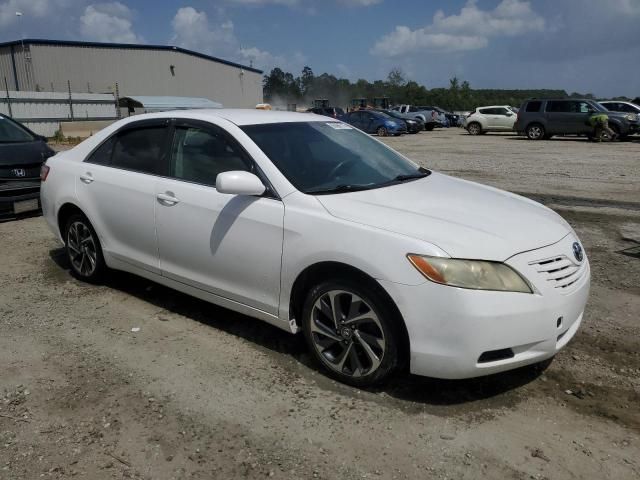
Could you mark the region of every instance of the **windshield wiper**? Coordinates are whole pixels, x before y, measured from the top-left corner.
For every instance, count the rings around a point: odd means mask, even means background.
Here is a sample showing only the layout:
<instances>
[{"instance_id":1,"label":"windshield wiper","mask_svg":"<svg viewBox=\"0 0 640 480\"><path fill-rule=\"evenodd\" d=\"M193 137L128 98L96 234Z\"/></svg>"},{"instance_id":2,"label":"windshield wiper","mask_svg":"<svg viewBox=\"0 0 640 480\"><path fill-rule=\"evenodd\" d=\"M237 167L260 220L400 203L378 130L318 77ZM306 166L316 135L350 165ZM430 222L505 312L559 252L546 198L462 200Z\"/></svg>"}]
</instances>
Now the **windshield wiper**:
<instances>
[{"instance_id":1,"label":"windshield wiper","mask_svg":"<svg viewBox=\"0 0 640 480\"><path fill-rule=\"evenodd\" d=\"M304 193L311 194L319 194L342 193L347 192L360 191L370 189L376 186L371 184L367 185L362 185L354 184L356 185L348 184L342 184L337 186L325 189L320 189L308 190Z\"/></svg>"},{"instance_id":2,"label":"windshield wiper","mask_svg":"<svg viewBox=\"0 0 640 480\"><path fill-rule=\"evenodd\" d=\"M418 171L414 173L410 174L406 174L398 175L391 180L385 183L391 183L402 182L410 180L423 178L430 175L432 173L428 170L420 167Z\"/></svg>"}]
</instances>

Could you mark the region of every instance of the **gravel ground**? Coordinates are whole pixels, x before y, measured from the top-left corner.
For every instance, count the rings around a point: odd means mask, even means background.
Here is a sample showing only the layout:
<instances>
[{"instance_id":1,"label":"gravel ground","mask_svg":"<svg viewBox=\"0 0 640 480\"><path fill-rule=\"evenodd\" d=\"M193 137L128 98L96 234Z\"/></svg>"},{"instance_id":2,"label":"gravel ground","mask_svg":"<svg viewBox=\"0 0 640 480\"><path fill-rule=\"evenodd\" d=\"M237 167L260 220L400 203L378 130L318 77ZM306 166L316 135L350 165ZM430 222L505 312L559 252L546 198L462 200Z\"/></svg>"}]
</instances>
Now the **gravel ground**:
<instances>
[{"instance_id":1,"label":"gravel ground","mask_svg":"<svg viewBox=\"0 0 640 480\"><path fill-rule=\"evenodd\" d=\"M62 250L39 216L0 224L0 366L0 479L71 478L105 479L260 478L399 478L628 479L640 477L640 194L640 143L592 144L573 138L532 143L507 134L471 137L458 128L384 140L424 165L443 172L528 195L555 208L576 228L592 261L592 293L581 331L547 368L529 368L469 381L444 381L401 375L383 389L363 391L337 384L322 375L306 353L303 341L264 323L224 310L127 274L113 273L103 287L79 283L70 276Z\"/></svg>"}]
</instances>

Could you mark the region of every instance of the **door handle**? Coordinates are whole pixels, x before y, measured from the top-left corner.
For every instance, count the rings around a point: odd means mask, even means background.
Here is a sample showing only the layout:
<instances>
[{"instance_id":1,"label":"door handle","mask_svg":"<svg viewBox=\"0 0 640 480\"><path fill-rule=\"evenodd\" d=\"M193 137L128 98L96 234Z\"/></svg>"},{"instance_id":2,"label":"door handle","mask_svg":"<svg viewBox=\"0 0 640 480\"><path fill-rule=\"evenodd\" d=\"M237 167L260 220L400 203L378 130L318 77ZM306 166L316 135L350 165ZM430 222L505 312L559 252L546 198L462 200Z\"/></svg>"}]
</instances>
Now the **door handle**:
<instances>
[{"instance_id":1,"label":"door handle","mask_svg":"<svg viewBox=\"0 0 640 480\"><path fill-rule=\"evenodd\" d=\"M172 193L168 192L165 193L161 193L157 194L157 198L161 204L168 206L172 206L178 204L180 200L176 198Z\"/></svg>"},{"instance_id":2,"label":"door handle","mask_svg":"<svg viewBox=\"0 0 640 480\"><path fill-rule=\"evenodd\" d=\"M83 183L88 184L92 183L94 180L91 173L89 172L88 172L84 174L81 174L79 178Z\"/></svg>"}]
</instances>

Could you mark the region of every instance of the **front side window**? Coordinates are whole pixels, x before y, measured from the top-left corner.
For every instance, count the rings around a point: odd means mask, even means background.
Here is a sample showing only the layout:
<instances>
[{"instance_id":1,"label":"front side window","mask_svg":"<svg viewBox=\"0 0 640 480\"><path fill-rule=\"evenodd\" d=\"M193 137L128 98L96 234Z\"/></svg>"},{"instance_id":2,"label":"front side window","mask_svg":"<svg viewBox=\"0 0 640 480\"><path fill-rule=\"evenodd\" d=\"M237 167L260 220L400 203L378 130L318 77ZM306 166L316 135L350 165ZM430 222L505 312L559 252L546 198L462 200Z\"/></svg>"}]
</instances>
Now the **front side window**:
<instances>
[{"instance_id":1,"label":"front side window","mask_svg":"<svg viewBox=\"0 0 640 480\"><path fill-rule=\"evenodd\" d=\"M227 136L222 132L214 128L184 127L176 127L172 146L170 174L173 178L215 187L217 174L228 171L251 171L252 164L234 143L230 142Z\"/></svg>"},{"instance_id":2,"label":"front side window","mask_svg":"<svg viewBox=\"0 0 640 480\"><path fill-rule=\"evenodd\" d=\"M26 130L14 122L6 118L0 116L0 143L7 143L30 142L34 140L34 137Z\"/></svg>"},{"instance_id":3,"label":"front side window","mask_svg":"<svg viewBox=\"0 0 640 480\"><path fill-rule=\"evenodd\" d=\"M118 134L115 139L111 163L112 166L145 173L157 173L164 153L164 149L167 132L167 128L163 126L150 127L127 130Z\"/></svg>"},{"instance_id":4,"label":"front side window","mask_svg":"<svg viewBox=\"0 0 640 480\"><path fill-rule=\"evenodd\" d=\"M243 126L244 131L293 185L302 192L312 194L332 193L376 188L429 175L427 170L421 169L392 150L351 126L340 122L294 122Z\"/></svg>"}]
</instances>

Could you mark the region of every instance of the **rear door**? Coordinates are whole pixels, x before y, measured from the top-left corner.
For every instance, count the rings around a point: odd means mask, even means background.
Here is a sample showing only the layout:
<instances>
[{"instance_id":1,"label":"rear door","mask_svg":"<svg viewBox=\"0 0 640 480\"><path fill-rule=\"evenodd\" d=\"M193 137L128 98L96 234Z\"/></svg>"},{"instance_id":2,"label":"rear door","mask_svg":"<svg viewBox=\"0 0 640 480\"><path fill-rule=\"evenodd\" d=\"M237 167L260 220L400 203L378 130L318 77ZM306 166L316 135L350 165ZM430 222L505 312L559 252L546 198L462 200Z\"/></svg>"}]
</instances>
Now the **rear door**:
<instances>
[{"instance_id":1,"label":"rear door","mask_svg":"<svg viewBox=\"0 0 640 480\"><path fill-rule=\"evenodd\" d=\"M156 224L162 275L174 280L274 315L278 313L284 217L284 205L273 192L260 196L235 195L219 193L215 187L217 174L227 171L250 171L262 177L252 159L226 130L210 123L191 120L176 120L171 149L168 177L160 178L156 185Z\"/></svg>"},{"instance_id":2,"label":"rear door","mask_svg":"<svg viewBox=\"0 0 640 480\"><path fill-rule=\"evenodd\" d=\"M167 120L158 119L131 123L105 141L81 164L76 181L76 191L80 204L99 235L104 251L117 259L155 273L159 273L158 250L154 217L155 213L156 182L162 170L167 151L167 142L169 130Z\"/></svg>"},{"instance_id":3,"label":"rear door","mask_svg":"<svg viewBox=\"0 0 640 480\"><path fill-rule=\"evenodd\" d=\"M572 129L570 116L572 105L576 102L568 100L555 100L546 102L545 112L547 119L547 131L549 132L561 134L566 133L571 133Z\"/></svg>"}]
</instances>

